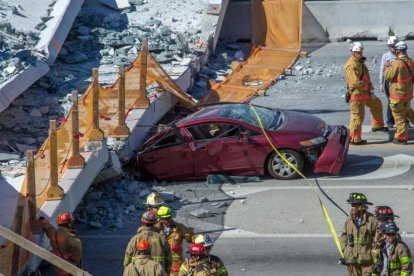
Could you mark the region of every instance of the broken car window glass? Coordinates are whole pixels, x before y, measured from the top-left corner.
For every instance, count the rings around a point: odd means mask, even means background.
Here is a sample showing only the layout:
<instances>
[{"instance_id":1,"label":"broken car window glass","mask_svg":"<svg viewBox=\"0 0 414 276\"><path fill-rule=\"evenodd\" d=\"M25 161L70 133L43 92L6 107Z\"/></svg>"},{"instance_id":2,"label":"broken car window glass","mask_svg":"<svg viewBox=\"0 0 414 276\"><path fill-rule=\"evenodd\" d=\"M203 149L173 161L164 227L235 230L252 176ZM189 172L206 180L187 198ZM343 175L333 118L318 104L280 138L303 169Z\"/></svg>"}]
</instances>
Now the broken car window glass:
<instances>
[{"instance_id":1,"label":"broken car window glass","mask_svg":"<svg viewBox=\"0 0 414 276\"><path fill-rule=\"evenodd\" d=\"M233 105L224 105L220 111L220 117L229 118L236 120L242 121L260 128L260 125L255 113L249 105L241 104L237 105L235 104ZM265 129L277 129L281 125L282 119L282 115L278 110L277 112L263 107L253 106L262 123Z\"/></svg>"}]
</instances>

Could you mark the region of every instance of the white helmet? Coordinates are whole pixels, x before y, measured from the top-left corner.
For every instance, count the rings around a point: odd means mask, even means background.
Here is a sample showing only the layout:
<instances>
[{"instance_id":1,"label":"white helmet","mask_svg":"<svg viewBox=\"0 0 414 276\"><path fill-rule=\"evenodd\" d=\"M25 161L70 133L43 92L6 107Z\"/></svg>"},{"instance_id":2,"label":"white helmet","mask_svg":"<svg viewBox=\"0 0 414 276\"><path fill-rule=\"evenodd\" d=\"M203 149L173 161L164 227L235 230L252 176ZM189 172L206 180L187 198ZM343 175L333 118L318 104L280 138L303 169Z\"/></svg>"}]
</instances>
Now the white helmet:
<instances>
[{"instance_id":1,"label":"white helmet","mask_svg":"<svg viewBox=\"0 0 414 276\"><path fill-rule=\"evenodd\" d=\"M396 36L391 36L388 38L387 45L388 46L393 46L400 41L398 39Z\"/></svg>"},{"instance_id":2,"label":"white helmet","mask_svg":"<svg viewBox=\"0 0 414 276\"><path fill-rule=\"evenodd\" d=\"M396 43L394 47L396 50L403 50L403 51L407 50L408 47L407 46L405 42L401 41L397 43Z\"/></svg>"},{"instance_id":3,"label":"white helmet","mask_svg":"<svg viewBox=\"0 0 414 276\"><path fill-rule=\"evenodd\" d=\"M162 199L160 194L157 192L151 192L147 197L147 199L145 203L144 204L151 206L159 206L163 204L164 204L164 200Z\"/></svg>"},{"instance_id":4,"label":"white helmet","mask_svg":"<svg viewBox=\"0 0 414 276\"><path fill-rule=\"evenodd\" d=\"M351 52L360 52L364 50L363 44L360 42L352 42L350 48Z\"/></svg>"},{"instance_id":5,"label":"white helmet","mask_svg":"<svg viewBox=\"0 0 414 276\"><path fill-rule=\"evenodd\" d=\"M206 234L198 234L195 238L194 243L198 244L202 244L205 247L211 247L213 244L213 242L211 238Z\"/></svg>"}]
</instances>

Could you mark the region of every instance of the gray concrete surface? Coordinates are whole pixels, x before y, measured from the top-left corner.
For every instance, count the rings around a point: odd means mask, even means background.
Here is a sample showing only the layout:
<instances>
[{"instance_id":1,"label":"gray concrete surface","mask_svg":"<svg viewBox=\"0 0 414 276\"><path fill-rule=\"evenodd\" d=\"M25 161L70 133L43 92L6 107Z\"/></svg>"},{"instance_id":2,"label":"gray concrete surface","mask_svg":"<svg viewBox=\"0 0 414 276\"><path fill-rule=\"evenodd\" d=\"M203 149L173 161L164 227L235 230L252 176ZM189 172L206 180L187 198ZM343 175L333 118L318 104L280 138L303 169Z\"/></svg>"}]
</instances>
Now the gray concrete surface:
<instances>
[{"instance_id":1,"label":"gray concrete surface","mask_svg":"<svg viewBox=\"0 0 414 276\"><path fill-rule=\"evenodd\" d=\"M341 1L308 1L305 4L323 28L329 34L329 38L333 41L345 37L352 37L385 38L389 36L389 31L393 31L396 35L401 36L413 35L414 30L413 26L414 20L411 13L414 8L414 1L400 0L391 1L385 0L343 0Z\"/></svg>"}]
</instances>

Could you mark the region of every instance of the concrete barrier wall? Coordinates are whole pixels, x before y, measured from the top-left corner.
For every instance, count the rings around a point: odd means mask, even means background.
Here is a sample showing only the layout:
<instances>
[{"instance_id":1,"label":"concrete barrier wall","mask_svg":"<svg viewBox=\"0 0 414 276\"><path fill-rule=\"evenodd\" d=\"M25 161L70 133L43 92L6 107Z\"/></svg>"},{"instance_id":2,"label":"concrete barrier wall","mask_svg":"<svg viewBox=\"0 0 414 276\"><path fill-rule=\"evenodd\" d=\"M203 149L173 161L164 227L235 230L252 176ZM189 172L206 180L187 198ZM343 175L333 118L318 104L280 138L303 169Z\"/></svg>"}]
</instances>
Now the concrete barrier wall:
<instances>
[{"instance_id":1,"label":"concrete barrier wall","mask_svg":"<svg viewBox=\"0 0 414 276\"><path fill-rule=\"evenodd\" d=\"M370 37L382 39L387 38L391 29L398 37L403 37L414 31L414 19L413 15L414 7L414 1L392 0L358 0L350 1L343 0L341 1L314 1L305 3L310 12L317 20L324 30L326 29L329 35L330 40L335 40L347 37Z\"/></svg>"},{"instance_id":2,"label":"concrete barrier wall","mask_svg":"<svg viewBox=\"0 0 414 276\"><path fill-rule=\"evenodd\" d=\"M334 41L348 37L355 37L385 39L389 34L389 30L392 30L397 36L402 37L409 36L414 38L414 16L411 15L414 10L414 1L402 0L342 0L338 1L313 1L305 2L303 10L303 17L302 42L306 43L311 42L325 42L328 40ZM252 25L251 2L229 2L226 14L221 31L220 38L233 40L242 39L250 39L252 36Z\"/></svg>"}]
</instances>

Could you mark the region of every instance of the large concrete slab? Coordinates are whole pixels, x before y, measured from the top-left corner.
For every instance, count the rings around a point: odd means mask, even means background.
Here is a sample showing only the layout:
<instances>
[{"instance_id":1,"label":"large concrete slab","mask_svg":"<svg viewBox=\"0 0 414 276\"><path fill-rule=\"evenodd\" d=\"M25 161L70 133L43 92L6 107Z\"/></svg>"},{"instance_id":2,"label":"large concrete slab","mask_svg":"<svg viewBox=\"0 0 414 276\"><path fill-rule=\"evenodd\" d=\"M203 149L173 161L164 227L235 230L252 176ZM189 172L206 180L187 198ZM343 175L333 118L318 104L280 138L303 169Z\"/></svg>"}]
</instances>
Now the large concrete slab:
<instances>
[{"instance_id":1,"label":"large concrete slab","mask_svg":"<svg viewBox=\"0 0 414 276\"><path fill-rule=\"evenodd\" d=\"M360 36L366 36L374 38L385 38L389 36L389 31L393 31L397 36L405 36L410 33L414 32L414 19L411 14L414 7L414 2L405 0L344 0L339 1L309 1L305 3L311 13L321 25L323 29L327 31L331 40L345 37Z\"/></svg>"}]
</instances>

